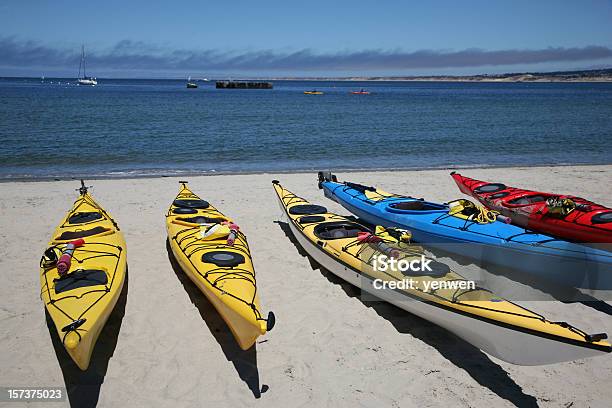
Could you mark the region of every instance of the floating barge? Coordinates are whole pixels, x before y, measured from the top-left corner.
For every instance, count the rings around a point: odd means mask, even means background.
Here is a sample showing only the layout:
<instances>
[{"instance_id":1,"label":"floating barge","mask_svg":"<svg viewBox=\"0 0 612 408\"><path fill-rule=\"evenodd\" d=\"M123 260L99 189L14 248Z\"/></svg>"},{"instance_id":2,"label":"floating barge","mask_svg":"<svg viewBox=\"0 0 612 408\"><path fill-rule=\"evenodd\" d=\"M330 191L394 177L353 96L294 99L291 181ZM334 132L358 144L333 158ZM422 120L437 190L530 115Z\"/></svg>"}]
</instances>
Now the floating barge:
<instances>
[{"instance_id":1,"label":"floating barge","mask_svg":"<svg viewBox=\"0 0 612 408\"><path fill-rule=\"evenodd\" d=\"M216 81L216 88L221 89L272 89L273 87L272 82L250 81Z\"/></svg>"}]
</instances>

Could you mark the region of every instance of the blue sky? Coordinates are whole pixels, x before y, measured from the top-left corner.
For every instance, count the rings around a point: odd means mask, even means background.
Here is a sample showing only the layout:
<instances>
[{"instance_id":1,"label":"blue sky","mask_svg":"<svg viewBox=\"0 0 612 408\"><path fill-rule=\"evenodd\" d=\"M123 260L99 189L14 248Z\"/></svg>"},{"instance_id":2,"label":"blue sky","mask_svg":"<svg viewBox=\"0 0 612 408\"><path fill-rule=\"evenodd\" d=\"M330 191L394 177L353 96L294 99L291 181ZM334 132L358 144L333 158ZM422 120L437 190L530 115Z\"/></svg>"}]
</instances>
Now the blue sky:
<instances>
[{"instance_id":1,"label":"blue sky","mask_svg":"<svg viewBox=\"0 0 612 408\"><path fill-rule=\"evenodd\" d=\"M381 75L507 72L534 70L552 70L612 66L612 1L576 1L383 1L310 0L306 2L276 1L185 1L177 3L134 0L95 2L71 1L2 0L0 4L0 75L36 75L40 73L74 75L80 44L84 43L88 50L90 71L99 76L129 77L138 76L229 75Z\"/></svg>"}]
</instances>

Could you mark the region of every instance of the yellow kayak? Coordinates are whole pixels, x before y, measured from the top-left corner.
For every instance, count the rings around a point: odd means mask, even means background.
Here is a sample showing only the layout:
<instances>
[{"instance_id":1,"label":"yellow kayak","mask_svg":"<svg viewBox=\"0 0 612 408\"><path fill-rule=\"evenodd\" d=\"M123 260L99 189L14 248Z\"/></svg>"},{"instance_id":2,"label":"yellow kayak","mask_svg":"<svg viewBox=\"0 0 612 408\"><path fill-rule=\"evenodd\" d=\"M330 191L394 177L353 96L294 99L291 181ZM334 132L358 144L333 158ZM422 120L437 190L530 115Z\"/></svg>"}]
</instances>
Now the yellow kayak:
<instances>
[{"instance_id":1,"label":"yellow kayak","mask_svg":"<svg viewBox=\"0 0 612 408\"><path fill-rule=\"evenodd\" d=\"M421 248L410 243L410 233L406 230L378 227L374 230L339 215L328 212L325 207L314 205L292 193L275 180L273 185L288 225L299 243L317 263L346 281L375 296L434 323L448 330L489 354L505 361L520 365L542 365L607 354L612 350L605 333L590 335L564 322L550 321L541 315L501 298L452 271L447 265L425 257ZM401 263L412 266L406 270L398 267ZM419 270L418 265L427 265Z\"/></svg>"},{"instance_id":2,"label":"yellow kayak","mask_svg":"<svg viewBox=\"0 0 612 408\"><path fill-rule=\"evenodd\" d=\"M169 241L173 254L183 270L215 307L232 332L240 347L245 351L253 346L258 337L271 330L275 322L275 316L271 311L265 319L261 314L254 269L246 237L232 221L207 202L201 199L186 186L187 182L181 181L179 193L171 205L166 216L166 223Z\"/></svg>"},{"instance_id":3,"label":"yellow kayak","mask_svg":"<svg viewBox=\"0 0 612 408\"><path fill-rule=\"evenodd\" d=\"M322 95L325 94L321 91L304 91L304 94L307 95Z\"/></svg>"},{"instance_id":4,"label":"yellow kayak","mask_svg":"<svg viewBox=\"0 0 612 408\"><path fill-rule=\"evenodd\" d=\"M55 325L59 336L68 353L82 371L88 368L93 350L100 333L115 306L123 288L127 268L125 240L116 223L106 211L92 199L82 181L79 198L75 201L73 206L53 233L47 249L41 260L40 278L41 282L41 297L49 314Z\"/></svg>"}]
</instances>

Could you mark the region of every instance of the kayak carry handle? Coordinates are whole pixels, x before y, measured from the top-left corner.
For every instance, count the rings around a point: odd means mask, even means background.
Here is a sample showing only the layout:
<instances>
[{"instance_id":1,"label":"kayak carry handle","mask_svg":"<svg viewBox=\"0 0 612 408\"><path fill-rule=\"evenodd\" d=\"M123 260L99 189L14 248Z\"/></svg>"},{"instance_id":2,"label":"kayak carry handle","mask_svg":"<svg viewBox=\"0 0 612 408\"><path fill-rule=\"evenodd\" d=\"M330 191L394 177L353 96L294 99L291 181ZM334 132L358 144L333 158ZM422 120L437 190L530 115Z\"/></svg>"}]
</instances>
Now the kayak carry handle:
<instances>
[{"instance_id":1,"label":"kayak carry handle","mask_svg":"<svg viewBox=\"0 0 612 408\"><path fill-rule=\"evenodd\" d=\"M268 314L267 319L266 318L267 324L266 329L267 331L271 331L275 325L276 320L275 315L271 310Z\"/></svg>"},{"instance_id":2,"label":"kayak carry handle","mask_svg":"<svg viewBox=\"0 0 612 408\"><path fill-rule=\"evenodd\" d=\"M79 191L80 194L83 195L87 194L88 190L88 188L85 184L83 179L81 179L81 187L76 191Z\"/></svg>"},{"instance_id":3,"label":"kayak carry handle","mask_svg":"<svg viewBox=\"0 0 612 408\"><path fill-rule=\"evenodd\" d=\"M272 184L277 185L281 184L280 183L280 181L275 179L273 181L272 179Z\"/></svg>"},{"instance_id":4,"label":"kayak carry handle","mask_svg":"<svg viewBox=\"0 0 612 408\"><path fill-rule=\"evenodd\" d=\"M188 182L189 181L185 181L179 180L179 183L182 184L187 184Z\"/></svg>"},{"instance_id":5,"label":"kayak carry handle","mask_svg":"<svg viewBox=\"0 0 612 408\"><path fill-rule=\"evenodd\" d=\"M587 334L586 333L585 338L587 342L598 342L602 340L604 340L608 338L607 333L600 333L596 334L591 334L593 335Z\"/></svg>"},{"instance_id":6,"label":"kayak carry handle","mask_svg":"<svg viewBox=\"0 0 612 408\"><path fill-rule=\"evenodd\" d=\"M65 326L60 330L63 332L67 332L74 331L79 327L85 323L87 319L83 318L81 318Z\"/></svg>"},{"instance_id":7,"label":"kayak carry handle","mask_svg":"<svg viewBox=\"0 0 612 408\"><path fill-rule=\"evenodd\" d=\"M330 171L319 171L318 174L318 185L319 189L322 189L322 183L331 181L333 182L337 182L337 177Z\"/></svg>"}]
</instances>

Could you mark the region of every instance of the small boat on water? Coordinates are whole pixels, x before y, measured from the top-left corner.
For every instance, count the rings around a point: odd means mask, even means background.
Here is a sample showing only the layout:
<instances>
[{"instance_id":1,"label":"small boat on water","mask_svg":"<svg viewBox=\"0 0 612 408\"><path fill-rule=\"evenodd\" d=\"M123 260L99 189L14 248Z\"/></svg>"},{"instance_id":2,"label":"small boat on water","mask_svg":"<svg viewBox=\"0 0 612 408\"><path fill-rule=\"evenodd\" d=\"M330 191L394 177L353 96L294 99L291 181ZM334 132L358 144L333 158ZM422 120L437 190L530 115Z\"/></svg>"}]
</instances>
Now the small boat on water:
<instances>
[{"instance_id":1,"label":"small boat on water","mask_svg":"<svg viewBox=\"0 0 612 408\"><path fill-rule=\"evenodd\" d=\"M304 91L304 94L307 95L321 95L325 94L321 91L313 90L309 91Z\"/></svg>"},{"instance_id":2,"label":"small boat on water","mask_svg":"<svg viewBox=\"0 0 612 408\"><path fill-rule=\"evenodd\" d=\"M96 77L88 77L86 74L86 70L85 55L84 46L82 46L82 50L80 62L79 67L79 71L78 75L77 84L80 85L94 86L98 84ZM81 69L82 71L82 77L81 74Z\"/></svg>"},{"instance_id":3,"label":"small boat on water","mask_svg":"<svg viewBox=\"0 0 612 408\"><path fill-rule=\"evenodd\" d=\"M189 77L186 86L187 88L192 89L198 88L198 86L196 82L191 80L191 77Z\"/></svg>"},{"instance_id":4,"label":"small boat on water","mask_svg":"<svg viewBox=\"0 0 612 408\"><path fill-rule=\"evenodd\" d=\"M360 91L352 91L351 94L356 95L369 95L370 93L369 91L362 89L358 90Z\"/></svg>"}]
</instances>

